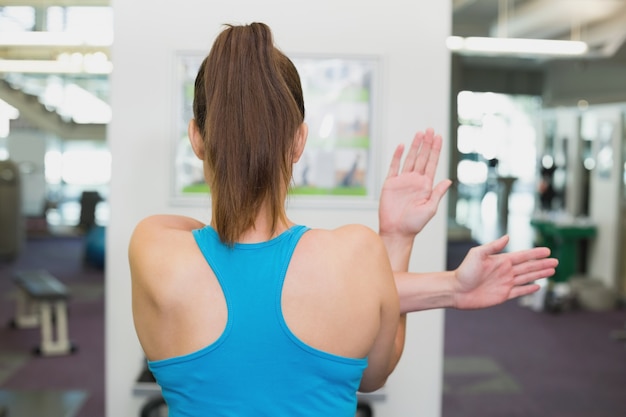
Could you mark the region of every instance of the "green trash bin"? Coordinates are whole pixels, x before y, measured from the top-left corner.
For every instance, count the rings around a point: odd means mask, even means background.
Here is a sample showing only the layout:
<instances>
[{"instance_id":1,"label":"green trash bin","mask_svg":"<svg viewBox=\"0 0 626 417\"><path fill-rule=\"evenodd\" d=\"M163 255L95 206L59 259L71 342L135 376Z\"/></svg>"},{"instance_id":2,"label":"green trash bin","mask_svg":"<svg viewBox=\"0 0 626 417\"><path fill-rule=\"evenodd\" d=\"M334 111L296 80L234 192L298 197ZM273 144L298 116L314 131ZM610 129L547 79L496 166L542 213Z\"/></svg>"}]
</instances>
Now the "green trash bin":
<instances>
[{"instance_id":1,"label":"green trash bin","mask_svg":"<svg viewBox=\"0 0 626 417\"><path fill-rule=\"evenodd\" d=\"M580 272L585 272L578 270L578 266L579 258L583 255L580 250L582 242L596 236L596 227L588 222L575 220L571 222L556 222L548 226L553 237L559 263L556 269L556 272L552 279L556 282L566 282L574 275Z\"/></svg>"},{"instance_id":2,"label":"green trash bin","mask_svg":"<svg viewBox=\"0 0 626 417\"><path fill-rule=\"evenodd\" d=\"M530 222L531 226L535 229L536 233L535 240L535 246L544 246L550 249L552 254L554 254L555 246L554 237L551 232L550 225L552 221L545 217L539 218L532 218Z\"/></svg>"},{"instance_id":3,"label":"green trash bin","mask_svg":"<svg viewBox=\"0 0 626 417\"><path fill-rule=\"evenodd\" d=\"M582 271L578 271L578 263L581 256L581 242L588 240L596 236L597 228L585 218L559 219L554 219L540 218L542 219L531 219L531 225L537 230L538 236L537 242L539 246L547 246L551 251L551 256L556 258L559 262L554 275L549 279L553 282L566 282L574 275Z\"/></svg>"}]
</instances>

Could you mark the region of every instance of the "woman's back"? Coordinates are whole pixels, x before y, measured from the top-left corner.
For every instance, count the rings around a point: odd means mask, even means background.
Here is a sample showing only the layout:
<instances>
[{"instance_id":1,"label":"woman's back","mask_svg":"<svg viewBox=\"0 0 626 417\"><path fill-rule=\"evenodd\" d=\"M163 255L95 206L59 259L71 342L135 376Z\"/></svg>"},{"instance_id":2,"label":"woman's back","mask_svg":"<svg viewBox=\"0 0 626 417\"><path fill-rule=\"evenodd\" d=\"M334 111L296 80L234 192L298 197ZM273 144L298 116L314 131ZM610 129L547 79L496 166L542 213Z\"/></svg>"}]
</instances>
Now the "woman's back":
<instances>
[{"instance_id":1,"label":"woman's back","mask_svg":"<svg viewBox=\"0 0 626 417\"><path fill-rule=\"evenodd\" d=\"M231 248L221 243L215 231L189 219L161 216L147 219L138 226L131 244L131 258L133 270L135 318L138 333L153 371L172 407L204 407L210 404L214 411L232 410L221 415L255 415L311 415L354 415L355 393L367 362L364 358L371 352L381 329L381 311L393 310L395 287L386 279L391 273L382 247L373 232L361 226L347 226L333 231L310 230L296 225L270 241L236 245ZM166 257L170 260L164 263L151 261ZM301 408L301 414L289 414Z\"/></svg>"},{"instance_id":2,"label":"woman's back","mask_svg":"<svg viewBox=\"0 0 626 417\"><path fill-rule=\"evenodd\" d=\"M194 86L194 118L189 125L189 136L194 153L203 161L205 179L211 190L211 227L186 217L154 216L139 223L131 240L129 256L133 283L133 312L137 334L173 416L187 415L284 416L350 416L356 409L356 390L375 390L383 384L399 358L403 333L396 290L388 257L380 237L364 226L346 226L333 230L310 230L295 226L287 217L285 203L293 167L302 154L308 131L299 76L292 62L274 46L268 26L257 23L245 26L229 26L219 36L199 69Z\"/></svg>"}]
</instances>

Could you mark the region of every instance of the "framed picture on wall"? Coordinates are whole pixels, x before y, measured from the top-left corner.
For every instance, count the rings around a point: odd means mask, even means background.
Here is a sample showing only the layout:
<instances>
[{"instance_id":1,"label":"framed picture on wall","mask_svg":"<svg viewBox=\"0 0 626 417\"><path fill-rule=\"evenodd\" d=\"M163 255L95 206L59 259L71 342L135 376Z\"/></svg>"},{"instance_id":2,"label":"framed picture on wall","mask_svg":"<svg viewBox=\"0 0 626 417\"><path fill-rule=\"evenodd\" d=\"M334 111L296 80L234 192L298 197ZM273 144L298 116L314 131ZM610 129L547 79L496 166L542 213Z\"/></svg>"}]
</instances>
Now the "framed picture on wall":
<instances>
[{"instance_id":1,"label":"framed picture on wall","mask_svg":"<svg viewBox=\"0 0 626 417\"><path fill-rule=\"evenodd\" d=\"M311 204L348 205L372 203L376 201L378 184L375 156L378 150L376 108L380 64L377 57L290 55L300 75L305 101L305 121L309 127L307 144L300 160L294 167L289 205ZM188 121L193 117L192 107L195 77L205 54L191 52L177 54L175 91L177 107L173 145L174 158L173 195L175 202L186 204L205 199L211 195L204 181L201 161L196 158L191 148L187 134Z\"/></svg>"},{"instance_id":2,"label":"framed picture on wall","mask_svg":"<svg viewBox=\"0 0 626 417\"><path fill-rule=\"evenodd\" d=\"M174 157L173 172L173 189L172 193L176 202L192 202L199 199L208 198L209 192L204 180L203 167L202 161L197 158L192 150L187 131L189 122L193 117L193 111L192 107L194 94L194 86L196 75L204 57L201 53L191 52L187 53L177 53L175 60L175 96L174 112L176 119L174 123L173 142L173 153Z\"/></svg>"}]
</instances>

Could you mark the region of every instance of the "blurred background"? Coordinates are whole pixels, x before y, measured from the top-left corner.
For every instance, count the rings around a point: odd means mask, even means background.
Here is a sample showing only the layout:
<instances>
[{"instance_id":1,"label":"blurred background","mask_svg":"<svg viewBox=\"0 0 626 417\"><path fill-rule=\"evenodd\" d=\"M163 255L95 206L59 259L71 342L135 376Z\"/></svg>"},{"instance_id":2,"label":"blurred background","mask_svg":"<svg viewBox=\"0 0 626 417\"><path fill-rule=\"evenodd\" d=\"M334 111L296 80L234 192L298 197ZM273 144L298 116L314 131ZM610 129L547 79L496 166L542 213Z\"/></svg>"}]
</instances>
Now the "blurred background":
<instances>
[{"instance_id":1,"label":"blurred background","mask_svg":"<svg viewBox=\"0 0 626 417\"><path fill-rule=\"evenodd\" d=\"M507 233L512 237L508 250L526 249L538 244L549 246L561 262L557 275L545 285L540 297L505 306L496 314L460 315L453 311L446 316L446 361L443 416L518 415L507 411L517 400L527 416L617 416L626 414L626 405L618 396L626 384L626 361L610 362L624 352L619 340L626 317L622 312L626 293L626 114L626 0L452 0L452 32L447 44L451 58L450 137L450 178L455 181L448 195L448 268L455 268L470 248ZM109 0L0 0L0 259L1 319L8 321L13 314L14 288L10 279L16 269L42 267L58 271L75 295L74 310L84 308L91 321L73 335L85 348L59 362L61 368L35 360L19 346L37 341L37 334L24 336L3 328L0 341L0 401L17 405L18 391L37 391L38 401L54 401L40 392L58 391L73 394L57 404L73 404L68 416L104 416L103 331L104 234L109 218L108 186L111 176L111 152L106 139L107 126L112 117L110 105L111 49L114 40L112 7ZM546 379L546 373L524 374L533 370L506 353L517 352L497 330L507 326L506 316L526 324L537 349L555 353L567 345L571 358L549 372L551 377L573 371L584 393L599 392L586 402L603 411L593 414L558 414L546 404L566 401L552 390L523 390L517 381ZM573 364L586 362L588 349L607 349L602 377L580 377ZM72 370L97 363L101 372L94 372L86 390L84 371L72 378ZM471 337L480 325L485 338ZM581 341L605 342L592 348ZM493 363L509 364L506 372ZM487 362L480 362L483 352L489 352ZM563 382L547 379L556 387Z\"/></svg>"}]
</instances>

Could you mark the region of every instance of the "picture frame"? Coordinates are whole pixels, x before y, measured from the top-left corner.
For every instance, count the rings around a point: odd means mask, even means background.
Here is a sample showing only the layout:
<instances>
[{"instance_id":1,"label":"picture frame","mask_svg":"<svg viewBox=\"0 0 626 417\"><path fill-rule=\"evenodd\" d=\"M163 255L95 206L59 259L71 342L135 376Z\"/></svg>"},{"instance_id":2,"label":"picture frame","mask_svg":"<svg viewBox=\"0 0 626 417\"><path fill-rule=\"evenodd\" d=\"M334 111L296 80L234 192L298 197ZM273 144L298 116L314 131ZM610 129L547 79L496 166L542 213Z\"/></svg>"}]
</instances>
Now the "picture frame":
<instances>
[{"instance_id":1,"label":"picture frame","mask_svg":"<svg viewBox=\"0 0 626 417\"><path fill-rule=\"evenodd\" d=\"M305 121L310 129L303 156L294 166L288 201L290 206L371 206L377 202L379 185L377 156L380 147L378 117L379 112L377 108L380 78L380 59L375 56L360 56L292 54L290 58L298 70L302 83L305 105ZM187 126L193 115L192 106L195 77L205 54L193 52L178 52L175 61L175 118L172 148L174 157L172 166L173 172L172 195L174 203L186 205L206 202L211 193L204 181L201 161L193 154L187 133Z\"/></svg>"}]
</instances>

